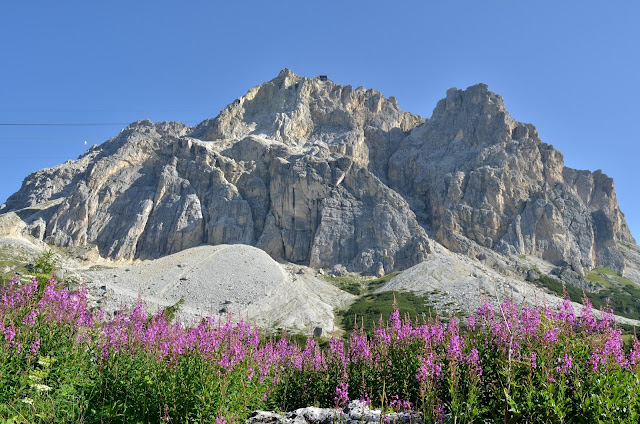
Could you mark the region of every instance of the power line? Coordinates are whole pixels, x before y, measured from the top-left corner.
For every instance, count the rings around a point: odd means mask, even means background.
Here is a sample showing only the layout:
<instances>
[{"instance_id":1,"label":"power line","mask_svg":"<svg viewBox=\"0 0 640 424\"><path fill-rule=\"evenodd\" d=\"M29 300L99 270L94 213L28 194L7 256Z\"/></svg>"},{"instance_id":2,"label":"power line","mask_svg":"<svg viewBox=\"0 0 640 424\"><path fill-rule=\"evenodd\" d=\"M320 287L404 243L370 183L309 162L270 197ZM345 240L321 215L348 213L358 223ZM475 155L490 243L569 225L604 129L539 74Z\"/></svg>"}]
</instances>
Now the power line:
<instances>
[{"instance_id":1,"label":"power line","mask_svg":"<svg viewBox=\"0 0 640 424\"><path fill-rule=\"evenodd\" d=\"M95 122L93 123L0 123L0 126L62 126L128 126L133 122L107 123ZM185 123L197 123L201 121L189 120L180 121L178 122ZM157 123L161 121L155 122Z\"/></svg>"},{"instance_id":2,"label":"power line","mask_svg":"<svg viewBox=\"0 0 640 424\"><path fill-rule=\"evenodd\" d=\"M69 138L57 137L16 137L8 136L10 137L0 136L0 140L66 140Z\"/></svg>"},{"instance_id":3,"label":"power line","mask_svg":"<svg viewBox=\"0 0 640 424\"><path fill-rule=\"evenodd\" d=\"M0 123L0 126L117 126L128 125L131 123Z\"/></svg>"}]
</instances>

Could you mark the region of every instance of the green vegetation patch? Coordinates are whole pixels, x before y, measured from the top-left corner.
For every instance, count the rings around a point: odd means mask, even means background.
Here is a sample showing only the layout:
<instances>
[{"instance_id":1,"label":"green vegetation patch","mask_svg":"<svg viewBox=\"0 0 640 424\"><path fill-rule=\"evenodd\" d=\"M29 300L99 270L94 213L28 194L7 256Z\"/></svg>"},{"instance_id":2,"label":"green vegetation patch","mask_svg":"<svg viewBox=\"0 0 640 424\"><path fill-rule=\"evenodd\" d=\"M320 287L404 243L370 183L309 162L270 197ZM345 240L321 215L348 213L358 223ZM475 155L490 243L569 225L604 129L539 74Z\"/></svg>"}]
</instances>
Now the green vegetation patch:
<instances>
[{"instance_id":1,"label":"green vegetation patch","mask_svg":"<svg viewBox=\"0 0 640 424\"><path fill-rule=\"evenodd\" d=\"M342 328L348 332L353 331L356 318L358 327L363 326L366 332L371 332L375 326L379 326L380 318L386 323L394 309L393 307L394 295L401 315L404 318L407 314L412 320L416 318L421 318L423 314L427 316L431 313L431 309L426 306L427 296L420 296L407 292L388 292L376 293L363 296L358 299L350 306L348 310L337 312L341 319Z\"/></svg>"},{"instance_id":2,"label":"green vegetation patch","mask_svg":"<svg viewBox=\"0 0 640 424\"><path fill-rule=\"evenodd\" d=\"M33 260L33 257L22 251L11 246L0 246L0 281L9 281L13 276L15 271L24 274L29 272L25 267L25 264Z\"/></svg>"},{"instance_id":3,"label":"green vegetation patch","mask_svg":"<svg viewBox=\"0 0 640 424\"><path fill-rule=\"evenodd\" d=\"M53 270L57 269L57 262L55 258L55 253L52 249L48 249L39 256L36 259L33 266L33 272L40 274L51 274Z\"/></svg>"},{"instance_id":4,"label":"green vegetation patch","mask_svg":"<svg viewBox=\"0 0 640 424\"><path fill-rule=\"evenodd\" d=\"M168 322L173 322L175 319L179 311L181 310L184 303L184 297L181 296L179 300L174 304L163 308L163 312Z\"/></svg>"},{"instance_id":5,"label":"green vegetation patch","mask_svg":"<svg viewBox=\"0 0 640 424\"><path fill-rule=\"evenodd\" d=\"M620 276L614 271L610 269L602 267L598 267L590 271L585 275L585 279L590 282L595 283L599 283L606 287L610 287L611 284L626 285L635 285L632 281L625 277Z\"/></svg>"},{"instance_id":6,"label":"green vegetation patch","mask_svg":"<svg viewBox=\"0 0 640 424\"><path fill-rule=\"evenodd\" d=\"M380 278L370 279L354 274L336 277L327 276L323 276L325 280L333 284L342 290L357 296L364 295L381 287L394 277L398 275L402 271L397 271L388 274Z\"/></svg>"},{"instance_id":7,"label":"green vegetation patch","mask_svg":"<svg viewBox=\"0 0 640 424\"><path fill-rule=\"evenodd\" d=\"M367 289L371 291L375 290L381 287L387 283L389 281L396 276L400 274L401 271L397 271L388 274L380 278L377 278L373 280L368 281L367 284Z\"/></svg>"},{"instance_id":8,"label":"green vegetation patch","mask_svg":"<svg viewBox=\"0 0 640 424\"><path fill-rule=\"evenodd\" d=\"M624 247L628 249L636 251L640 251L639 246L635 245L632 245L628 243L622 242L619 243L619 244Z\"/></svg>"},{"instance_id":9,"label":"green vegetation patch","mask_svg":"<svg viewBox=\"0 0 640 424\"><path fill-rule=\"evenodd\" d=\"M340 276L323 276L326 280L336 285L340 285L359 284L360 282L360 277L356 275L350 274L352 275Z\"/></svg>"},{"instance_id":10,"label":"green vegetation patch","mask_svg":"<svg viewBox=\"0 0 640 424\"><path fill-rule=\"evenodd\" d=\"M615 272L606 268L597 268L588 273L587 277L587 281L603 284L605 288L597 292L585 292L580 288L569 285L565 285L564 289L572 301L582 303L583 293L587 296L594 308L599 309L606 306L608 301L615 314L633 319L640 320L640 287L626 278L618 276ZM551 277L542 274L539 279L533 282L537 285L546 289L559 296L563 296L563 286L561 282Z\"/></svg>"},{"instance_id":11,"label":"green vegetation patch","mask_svg":"<svg viewBox=\"0 0 640 424\"><path fill-rule=\"evenodd\" d=\"M357 296L362 294L362 282L360 276L351 274L351 275L333 277L324 275L324 279L329 282L336 286L342 290Z\"/></svg>"}]
</instances>

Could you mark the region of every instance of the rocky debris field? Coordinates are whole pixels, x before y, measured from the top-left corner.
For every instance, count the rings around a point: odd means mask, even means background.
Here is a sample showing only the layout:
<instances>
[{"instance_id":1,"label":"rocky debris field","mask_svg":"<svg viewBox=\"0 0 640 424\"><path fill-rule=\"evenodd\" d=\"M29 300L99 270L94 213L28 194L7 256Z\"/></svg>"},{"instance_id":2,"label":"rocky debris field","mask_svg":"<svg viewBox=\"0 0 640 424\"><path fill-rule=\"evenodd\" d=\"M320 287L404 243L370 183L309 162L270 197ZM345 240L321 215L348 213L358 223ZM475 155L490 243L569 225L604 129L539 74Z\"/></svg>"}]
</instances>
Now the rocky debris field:
<instances>
[{"instance_id":1,"label":"rocky debris field","mask_svg":"<svg viewBox=\"0 0 640 424\"><path fill-rule=\"evenodd\" d=\"M317 326L329 331L334 328L334 309L346 305L352 296L314 276L315 272L308 270L301 272L294 266L283 266L272 259L263 251L247 245L220 245L191 248L156 260L127 265L120 265L97 271L88 271L83 273L88 288L101 308L112 311L131 304L139 299L146 303L152 310L173 305L183 300L178 312L178 318L184 322L192 322L206 316L214 316L224 320L228 316L235 320L245 320L262 328L274 330L281 328L308 334Z\"/></svg>"},{"instance_id":2,"label":"rocky debris field","mask_svg":"<svg viewBox=\"0 0 640 424\"><path fill-rule=\"evenodd\" d=\"M382 414L381 409L370 409L366 403L359 400L355 400L348 403L347 407L341 408L325 408L311 407L301 408L294 411L283 414L265 411L257 411L250 415L245 421L246 424L329 424L342 423L346 424L369 423L378 423L382 422L393 423L414 423L423 421L422 414L414 412L392 412Z\"/></svg>"}]
</instances>

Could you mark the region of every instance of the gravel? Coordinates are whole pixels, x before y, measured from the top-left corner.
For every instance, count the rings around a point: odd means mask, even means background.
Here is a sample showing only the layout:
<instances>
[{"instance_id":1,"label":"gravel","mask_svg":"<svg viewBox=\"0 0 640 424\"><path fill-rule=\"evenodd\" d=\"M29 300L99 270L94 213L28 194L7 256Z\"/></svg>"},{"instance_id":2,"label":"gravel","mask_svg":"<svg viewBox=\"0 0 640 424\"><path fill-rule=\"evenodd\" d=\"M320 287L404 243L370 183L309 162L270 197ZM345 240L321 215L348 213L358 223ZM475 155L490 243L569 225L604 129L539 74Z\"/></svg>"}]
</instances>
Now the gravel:
<instances>
[{"instance_id":1,"label":"gravel","mask_svg":"<svg viewBox=\"0 0 640 424\"><path fill-rule=\"evenodd\" d=\"M315 326L331 329L334 325L333 307L343 307L354 297L315 277L315 271L305 267L279 264L263 251L247 245L198 246L155 260L141 262L137 264L113 264L113 268L85 272L82 276L86 279L89 292L93 294L101 307L110 312L129 306L139 299L145 302L151 311L175 304L182 298L184 302L178 316L182 322L194 322L205 316L225 317L229 315L236 319L252 322L265 329L287 329L306 332L311 332Z\"/></svg>"}]
</instances>

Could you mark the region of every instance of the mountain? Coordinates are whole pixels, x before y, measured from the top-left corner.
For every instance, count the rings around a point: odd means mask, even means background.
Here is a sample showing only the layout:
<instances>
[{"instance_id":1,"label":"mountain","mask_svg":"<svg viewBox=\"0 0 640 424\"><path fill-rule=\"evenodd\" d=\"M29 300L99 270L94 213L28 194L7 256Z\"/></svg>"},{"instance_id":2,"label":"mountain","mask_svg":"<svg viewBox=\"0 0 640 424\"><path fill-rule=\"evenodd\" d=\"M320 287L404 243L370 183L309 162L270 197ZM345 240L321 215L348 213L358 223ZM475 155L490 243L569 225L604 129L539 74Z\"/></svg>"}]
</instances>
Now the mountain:
<instances>
[{"instance_id":1,"label":"mountain","mask_svg":"<svg viewBox=\"0 0 640 424\"><path fill-rule=\"evenodd\" d=\"M93 147L78 159L30 174L0 210L14 234L27 235L64 247L95 245L101 257L117 260L155 259L203 244L247 244L260 248L276 260L323 268L345 267L347 271L381 275L418 265L441 246L480 261L487 258L531 255L579 275L598 266L623 274L627 265L620 244L636 245L617 203L613 180L601 172L578 171L564 166L562 153L540 140L534 125L517 122L505 109L502 98L480 83L465 90L450 89L428 119L400 110L394 97L386 98L376 90L339 85L323 77L305 78L284 69L275 79L253 88L222 110L219 115L192 128L178 122L137 121L101 145Z\"/></svg>"},{"instance_id":2,"label":"mountain","mask_svg":"<svg viewBox=\"0 0 640 424\"><path fill-rule=\"evenodd\" d=\"M608 267L620 273L624 271L624 261L617 243L635 243L618 206L613 180L601 172L578 171L564 166L562 154L550 145L542 142L534 126L515 121L506 110L501 97L489 91L486 85L480 84L464 90L450 89L445 99L439 101L429 121L413 130L389 159L389 185L411 203L412 209L422 222L428 223L436 233L436 239L450 249L474 255L477 244L504 254L519 255L536 255L556 265L568 264L579 273L597 267Z\"/></svg>"}]
</instances>

